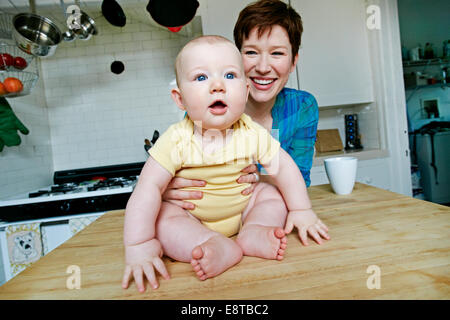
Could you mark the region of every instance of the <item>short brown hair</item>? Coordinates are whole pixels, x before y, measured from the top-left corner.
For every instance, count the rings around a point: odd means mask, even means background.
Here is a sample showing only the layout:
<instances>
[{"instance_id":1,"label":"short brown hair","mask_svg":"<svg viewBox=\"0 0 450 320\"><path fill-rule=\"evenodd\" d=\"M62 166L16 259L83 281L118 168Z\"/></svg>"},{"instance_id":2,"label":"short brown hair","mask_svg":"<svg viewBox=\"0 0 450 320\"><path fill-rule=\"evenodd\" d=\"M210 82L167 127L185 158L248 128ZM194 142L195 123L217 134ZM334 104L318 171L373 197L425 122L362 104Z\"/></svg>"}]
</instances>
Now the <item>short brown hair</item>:
<instances>
[{"instance_id":1,"label":"short brown hair","mask_svg":"<svg viewBox=\"0 0 450 320\"><path fill-rule=\"evenodd\" d=\"M239 50L241 50L243 41L248 38L251 31L255 28L257 28L259 38L266 30L270 30L274 25L278 25L284 28L287 32L292 49L293 59L298 52L301 42L301 37L303 30L302 20L299 14L290 6L279 0L260 0L245 7L240 13L234 28L234 41Z\"/></svg>"}]
</instances>

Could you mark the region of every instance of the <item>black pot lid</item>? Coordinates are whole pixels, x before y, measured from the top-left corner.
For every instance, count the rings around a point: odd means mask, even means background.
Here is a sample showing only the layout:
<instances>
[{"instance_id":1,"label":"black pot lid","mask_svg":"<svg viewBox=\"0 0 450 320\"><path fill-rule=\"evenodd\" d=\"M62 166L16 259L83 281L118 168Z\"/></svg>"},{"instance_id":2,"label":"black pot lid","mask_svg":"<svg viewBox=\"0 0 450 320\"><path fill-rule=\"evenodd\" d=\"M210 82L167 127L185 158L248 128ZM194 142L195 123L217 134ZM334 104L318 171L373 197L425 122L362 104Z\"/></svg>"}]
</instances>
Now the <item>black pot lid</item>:
<instances>
[{"instance_id":1,"label":"black pot lid","mask_svg":"<svg viewBox=\"0 0 450 320\"><path fill-rule=\"evenodd\" d=\"M190 22L194 17L199 6L198 0L150 0L146 8L155 22L163 26L168 27L178 27L183 26Z\"/></svg>"},{"instance_id":2,"label":"black pot lid","mask_svg":"<svg viewBox=\"0 0 450 320\"><path fill-rule=\"evenodd\" d=\"M114 0L103 0L101 7L102 13L106 19L109 23L115 26L121 27L125 26L126 22L126 17L124 12L119 4Z\"/></svg>"},{"instance_id":3,"label":"black pot lid","mask_svg":"<svg viewBox=\"0 0 450 320\"><path fill-rule=\"evenodd\" d=\"M125 69L124 64L120 61L113 61L111 65L111 72L115 73L116 74L121 74L124 70Z\"/></svg>"}]
</instances>

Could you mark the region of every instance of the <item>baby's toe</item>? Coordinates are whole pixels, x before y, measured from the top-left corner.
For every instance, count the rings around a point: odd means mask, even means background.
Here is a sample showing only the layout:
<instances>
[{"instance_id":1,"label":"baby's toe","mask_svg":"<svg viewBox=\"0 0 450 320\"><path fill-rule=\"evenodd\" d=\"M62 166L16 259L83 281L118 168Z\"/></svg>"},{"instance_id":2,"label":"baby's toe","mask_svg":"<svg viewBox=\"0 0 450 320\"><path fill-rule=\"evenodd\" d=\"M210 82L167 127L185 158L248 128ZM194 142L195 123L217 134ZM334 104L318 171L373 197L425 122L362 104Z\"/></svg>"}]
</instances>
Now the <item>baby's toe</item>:
<instances>
[{"instance_id":1,"label":"baby's toe","mask_svg":"<svg viewBox=\"0 0 450 320\"><path fill-rule=\"evenodd\" d=\"M285 233L283 229L281 228L276 228L274 231L275 236L279 239L282 239L284 237L285 239Z\"/></svg>"}]
</instances>

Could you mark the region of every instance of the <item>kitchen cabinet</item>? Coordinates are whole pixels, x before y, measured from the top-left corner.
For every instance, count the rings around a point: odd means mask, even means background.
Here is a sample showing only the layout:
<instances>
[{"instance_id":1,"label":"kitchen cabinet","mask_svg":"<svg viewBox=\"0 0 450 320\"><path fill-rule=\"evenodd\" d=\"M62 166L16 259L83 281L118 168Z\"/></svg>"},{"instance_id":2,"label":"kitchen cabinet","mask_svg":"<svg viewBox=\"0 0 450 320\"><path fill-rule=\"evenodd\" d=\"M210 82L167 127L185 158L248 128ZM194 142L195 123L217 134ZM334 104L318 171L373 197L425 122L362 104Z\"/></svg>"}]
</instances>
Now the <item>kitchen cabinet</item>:
<instances>
[{"instance_id":1,"label":"kitchen cabinet","mask_svg":"<svg viewBox=\"0 0 450 320\"><path fill-rule=\"evenodd\" d=\"M366 30L366 20L365 5L363 0L323 0L319 1L311 0L291 0L285 2L290 4L302 17L304 29L297 68L291 75L287 87L308 91L315 96L320 106L343 105L369 102L373 102L373 93L368 44ZM203 34L219 34L233 41L233 28L240 11L254 0L231 0L227 1L213 0L203 0L199 9L202 17Z\"/></svg>"},{"instance_id":2,"label":"kitchen cabinet","mask_svg":"<svg viewBox=\"0 0 450 320\"><path fill-rule=\"evenodd\" d=\"M299 85L300 89L310 92L316 97L319 107L335 105L341 105L374 102L373 87L367 34L365 4L363 0L323 0L319 1L313 0L291 0L291 5L302 17L304 29L297 68Z\"/></svg>"}]
</instances>

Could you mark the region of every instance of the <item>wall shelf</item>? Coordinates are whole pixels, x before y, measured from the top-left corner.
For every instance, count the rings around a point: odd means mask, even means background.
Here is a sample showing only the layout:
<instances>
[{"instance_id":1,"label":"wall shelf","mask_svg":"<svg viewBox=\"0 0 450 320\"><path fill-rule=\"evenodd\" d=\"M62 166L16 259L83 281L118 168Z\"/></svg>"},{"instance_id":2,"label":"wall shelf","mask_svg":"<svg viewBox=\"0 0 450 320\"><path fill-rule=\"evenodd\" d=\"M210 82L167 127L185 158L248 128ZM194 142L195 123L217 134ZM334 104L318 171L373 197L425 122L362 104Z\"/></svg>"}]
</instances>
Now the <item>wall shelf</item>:
<instances>
[{"instance_id":1,"label":"wall shelf","mask_svg":"<svg viewBox=\"0 0 450 320\"><path fill-rule=\"evenodd\" d=\"M403 61L403 67L418 67L422 66L448 64L450 61L450 59L446 57L444 58L424 59L423 60L413 61Z\"/></svg>"},{"instance_id":2,"label":"wall shelf","mask_svg":"<svg viewBox=\"0 0 450 320\"><path fill-rule=\"evenodd\" d=\"M355 157L360 160L369 160L379 158L384 158L389 156L389 151L384 149L359 149L361 150L349 151L345 150L339 151L316 153L313 160L313 167L318 166L322 166L324 163L324 159L328 158L340 156L348 156Z\"/></svg>"},{"instance_id":3,"label":"wall shelf","mask_svg":"<svg viewBox=\"0 0 450 320\"><path fill-rule=\"evenodd\" d=\"M439 87L443 89L450 86L450 83L437 83L433 84L421 85L416 86L406 87L405 90L416 90L424 88L439 88Z\"/></svg>"}]
</instances>

